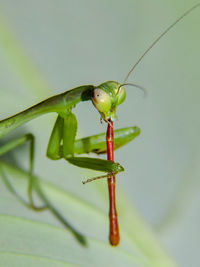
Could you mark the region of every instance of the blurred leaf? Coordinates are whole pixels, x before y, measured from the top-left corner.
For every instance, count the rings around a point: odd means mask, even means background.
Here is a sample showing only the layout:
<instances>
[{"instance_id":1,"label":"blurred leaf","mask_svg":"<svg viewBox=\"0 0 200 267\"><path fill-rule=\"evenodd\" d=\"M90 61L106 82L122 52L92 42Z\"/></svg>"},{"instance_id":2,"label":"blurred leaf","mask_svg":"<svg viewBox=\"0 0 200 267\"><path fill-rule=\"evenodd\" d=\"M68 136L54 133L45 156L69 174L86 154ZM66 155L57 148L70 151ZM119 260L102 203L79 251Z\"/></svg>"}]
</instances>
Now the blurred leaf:
<instances>
[{"instance_id":1,"label":"blurred leaf","mask_svg":"<svg viewBox=\"0 0 200 267\"><path fill-rule=\"evenodd\" d=\"M35 177L34 180L34 186L39 196L48 206L50 210L56 217L64 225L66 229L62 229L55 221L45 216L50 212L32 212L37 216L33 219L30 219L29 213L25 212L23 217L5 215L9 212L9 205L0 207L1 214L0 218L1 240L0 251L6 253L14 253L10 259L10 263L17 257L21 256L21 263L28 260L24 255L32 255L29 260L40 263L38 257L51 259L54 261L58 260L63 262L76 264L79 266L105 266L111 262L115 266L139 266L166 267L175 265L162 251L156 244L151 234L136 214L131 215L128 205L124 207L129 215L129 225L133 225L129 236L129 228L127 232L125 223L121 223L121 228L122 248L112 248L105 240L105 225L107 228L107 216L95 207L68 193ZM17 191L22 187L26 187L27 177L27 173L2 161L0 161L0 167L4 169L7 175L14 177ZM6 204L6 200L4 196L1 192L1 198ZM82 236L83 243L79 241L81 240L73 237ZM134 216L134 224L130 223ZM60 266L59 264L54 266Z\"/></svg>"}]
</instances>

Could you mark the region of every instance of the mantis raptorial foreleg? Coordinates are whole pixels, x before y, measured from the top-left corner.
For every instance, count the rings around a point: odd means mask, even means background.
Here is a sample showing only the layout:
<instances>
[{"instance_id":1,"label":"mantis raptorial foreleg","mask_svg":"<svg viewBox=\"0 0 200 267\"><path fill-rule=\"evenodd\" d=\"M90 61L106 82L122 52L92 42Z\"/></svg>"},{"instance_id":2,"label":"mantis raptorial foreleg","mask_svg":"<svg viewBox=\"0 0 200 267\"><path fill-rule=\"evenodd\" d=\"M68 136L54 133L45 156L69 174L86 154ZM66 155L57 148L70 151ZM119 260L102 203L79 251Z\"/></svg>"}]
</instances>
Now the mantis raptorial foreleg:
<instances>
[{"instance_id":1,"label":"mantis raptorial foreleg","mask_svg":"<svg viewBox=\"0 0 200 267\"><path fill-rule=\"evenodd\" d=\"M110 161L97 158L81 157L74 157L74 154L77 154L76 147L76 143L75 139L77 128L77 123L76 118L74 114L70 112L71 113L59 115L55 123L49 142L47 150L47 155L49 158L54 160L62 158L66 159L70 163L76 166L89 169L106 172L109 174L114 172L116 173L120 172L124 170L122 166L116 163ZM94 150L88 143L86 150L86 148L80 151L80 143L82 142L89 143L89 141L98 136L90 136L92 137L85 138L78 140L79 145L79 149L78 154L93 152L98 154L103 152L103 148L105 152L107 151L102 147L102 143L96 142L96 146ZM105 143L105 133L104 135L104 145ZM102 151L98 153L101 149Z\"/></svg>"},{"instance_id":2,"label":"mantis raptorial foreleg","mask_svg":"<svg viewBox=\"0 0 200 267\"><path fill-rule=\"evenodd\" d=\"M39 211L45 209L45 207L44 206L40 207L37 207L34 203L32 195L33 187L33 172L34 152L34 141L35 143L34 136L30 133L15 139L11 141L0 147L0 156L4 155L5 154L15 148L28 142L30 143L29 152L29 172L28 170L29 175L28 188L28 193L29 203L27 203L24 199L19 196L7 178L3 170L0 170L0 173L4 180L6 185L10 191L14 193L20 200L24 205L29 207L35 210Z\"/></svg>"}]
</instances>

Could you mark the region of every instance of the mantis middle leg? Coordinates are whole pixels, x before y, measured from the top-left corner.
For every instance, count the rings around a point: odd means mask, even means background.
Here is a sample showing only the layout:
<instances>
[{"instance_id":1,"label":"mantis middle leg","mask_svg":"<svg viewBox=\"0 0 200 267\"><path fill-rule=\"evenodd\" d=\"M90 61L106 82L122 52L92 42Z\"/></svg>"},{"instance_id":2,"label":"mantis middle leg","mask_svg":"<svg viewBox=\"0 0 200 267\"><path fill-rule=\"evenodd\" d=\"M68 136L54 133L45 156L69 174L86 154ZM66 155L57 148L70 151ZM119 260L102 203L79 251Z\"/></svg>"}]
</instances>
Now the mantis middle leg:
<instances>
[{"instance_id":1,"label":"mantis middle leg","mask_svg":"<svg viewBox=\"0 0 200 267\"><path fill-rule=\"evenodd\" d=\"M21 198L12 186L2 169L1 168L0 173L6 185L9 190L10 191L15 194L20 201L26 206L37 211L40 211L46 208L45 206L37 207L34 203L32 195L33 187L33 171L34 151L34 136L30 133L27 134L21 137L15 139L0 147L0 156L4 155L5 154L15 148L28 142L30 143L29 152L29 172L28 170L29 175L28 188L28 193L29 203L28 203L22 198Z\"/></svg>"}]
</instances>

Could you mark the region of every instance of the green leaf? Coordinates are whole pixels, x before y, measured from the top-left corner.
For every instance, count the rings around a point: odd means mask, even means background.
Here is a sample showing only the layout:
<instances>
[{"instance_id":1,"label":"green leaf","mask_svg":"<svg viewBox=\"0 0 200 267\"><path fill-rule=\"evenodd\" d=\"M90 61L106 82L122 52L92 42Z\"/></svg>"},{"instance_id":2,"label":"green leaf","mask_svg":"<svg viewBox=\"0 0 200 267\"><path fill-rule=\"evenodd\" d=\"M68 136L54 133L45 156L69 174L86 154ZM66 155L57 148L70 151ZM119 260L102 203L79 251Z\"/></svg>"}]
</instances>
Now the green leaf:
<instances>
[{"instance_id":1,"label":"green leaf","mask_svg":"<svg viewBox=\"0 0 200 267\"><path fill-rule=\"evenodd\" d=\"M0 252L4 256L1 260L6 260L4 266L12 266L13 261L18 260L24 267L29 260L31 264L37 263L37 266L52 266L66 266L72 263L76 266L107 266L108 262L115 266L139 266L166 267L175 265L165 254L157 244L151 233L136 213L134 214L127 205L125 208L129 217L128 225L121 221L121 245L118 247L112 247L108 244L107 235L108 220L106 214L94 206L55 186L35 177L34 180L34 187L40 199L48 206L49 210L42 212L35 212L26 208L19 202L1 185L1 203L6 203L6 205L0 205ZM0 160L0 167L6 175L7 179L9 173L9 180L14 176L16 191L25 190L28 176L26 172ZM135 222L131 222L134 217ZM47 263L44 263L46 259Z\"/></svg>"}]
</instances>

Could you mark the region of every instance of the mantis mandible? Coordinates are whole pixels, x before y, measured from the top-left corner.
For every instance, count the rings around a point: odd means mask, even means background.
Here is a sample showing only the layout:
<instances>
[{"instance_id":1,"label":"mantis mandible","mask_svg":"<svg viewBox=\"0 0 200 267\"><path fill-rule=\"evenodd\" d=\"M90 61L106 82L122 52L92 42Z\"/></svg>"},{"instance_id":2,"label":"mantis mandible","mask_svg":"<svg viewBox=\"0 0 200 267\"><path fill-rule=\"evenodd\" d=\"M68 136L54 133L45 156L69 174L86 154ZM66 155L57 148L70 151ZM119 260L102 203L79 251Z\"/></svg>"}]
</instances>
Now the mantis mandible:
<instances>
[{"instance_id":1,"label":"mantis mandible","mask_svg":"<svg viewBox=\"0 0 200 267\"><path fill-rule=\"evenodd\" d=\"M0 138L4 136L21 125L41 115L51 112L56 112L58 115L50 137L47 149L47 157L53 160L57 160L63 158L70 163L78 167L105 172L106 175L87 180L84 183L104 177L109 179L108 180L110 207L109 217L110 219L110 228L109 239L111 245L118 245L120 239L119 234L117 214L115 203L115 175L125 170L119 163L114 162L113 151L129 142L141 133L139 127L130 127L113 131L113 123L116 118L116 108L125 100L126 94L124 86L131 85L143 89L140 85L126 83L130 75L143 58L168 31L176 24L200 5L200 2L187 11L166 29L147 49L129 71L123 83L119 83L115 81L108 81L103 83L98 86L88 85L83 85L47 99L19 113L1 121L0 122ZM108 125L106 139L106 143L104 133L76 140L77 122L76 118L72 111L79 102L91 100L93 104L100 114L102 120L104 120ZM32 197L33 185L33 178L34 142L34 136L31 134L26 134L0 147L0 156L20 145L30 141L30 153L28 195L29 199L29 203L23 202L29 207L38 211L46 207L39 207L35 205ZM98 158L82 157L78 157L73 155L87 153L92 152L98 154L107 153L107 160Z\"/></svg>"}]
</instances>

